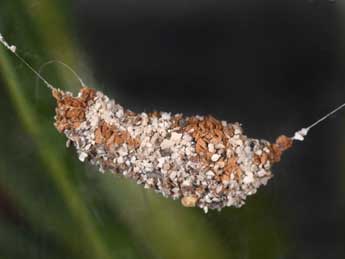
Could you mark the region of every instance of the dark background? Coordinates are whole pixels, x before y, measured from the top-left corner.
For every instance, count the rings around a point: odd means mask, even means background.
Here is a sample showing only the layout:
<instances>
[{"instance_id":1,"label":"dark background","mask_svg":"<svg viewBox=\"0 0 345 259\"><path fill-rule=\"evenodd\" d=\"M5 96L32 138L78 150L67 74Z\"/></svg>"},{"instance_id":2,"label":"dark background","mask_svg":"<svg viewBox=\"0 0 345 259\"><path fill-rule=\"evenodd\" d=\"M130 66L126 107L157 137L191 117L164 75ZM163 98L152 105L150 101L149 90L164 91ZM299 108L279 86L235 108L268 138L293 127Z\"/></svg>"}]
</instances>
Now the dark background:
<instances>
[{"instance_id":1,"label":"dark background","mask_svg":"<svg viewBox=\"0 0 345 259\"><path fill-rule=\"evenodd\" d=\"M90 86L100 89L126 107L136 111L148 111L159 110L189 114L211 114L219 119L242 123L246 133L251 137L262 138L272 141L280 134L292 135L296 130L309 125L340 104L345 100L344 56L345 6L341 1L307 1L300 0L232 1L190 0L160 1L156 0L136 1L121 0L113 1L102 0L94 1L79 0L72 3L66 16L73 30L71 38L79 44L79 51L83 53L83 64L78 67L78 71ZM345 190L344 163L345 140L343 132L345 113L340 112L325 123L313 129L303 143L297 143L274 169L274 179L256 195L248 199L245 207L240 209L229 209L204 215L198 210L192 211L211 229L226 252L225 258L345 258L344 218ZM144 228L141 234L129 230L129 241L137 242L133 250L145 257L166 258L170 251L160 254L156 247L149 242L145 243L145 235L161 229ZM133 224L130 213L141 213L143 209L127 210L133 200L124 193L123 197L127 202L116 209L122 212L118 225ZM145 200L146 192L140 192L144 199L142 206L148 207L151 216L165 209L159 204L169 202L158 196L158 205ZM209 245L193 241L201 224L186 224L179 227L189 230L191 234L188 238L201 249ZM168 224L175 216L178 202L171 202L175 211L159 219ZM179 234L177 228L158 235L160 242L165 242L164 237ZM81 186L92 183L96 173L88 168L91 180L76 180ZM97 213L109 213L102 207L94 205L88 208ZM176 243L170 243L171 250L181 250L182 255L185 248ZM76 179L85 169L77 161L76 166ZM101 203L106 198L96 191L96 200ZM123 252L123 258L132 258L129 253ZM32 59L39 65L44 58ZM11 35L19 33L9 29ZM26 29L19 25L20 32Z\"/></svg>"},{"instance_id":2,"label":"dark background","mask_svg":"<svg viewBox=\"0 0 345 259\"><path fill-rule=\"evenodd\" d=\"M342 59L340 54L344 26L339 22L341 11L337 5L326 1L177 1L168 4L153 0L142 3L123 1L111 2L105 0L92 3L80 0L75 6L81 40L85 50L91 57L97 81L104 82L110 93L113 88L118 101L137 111L161 110L191 114L213 114L221 119L241 122L250 136L272 140L281 133L291 135L300 128L306 126L345 100ZM311 132L305 143L299 144L284 157L283 162L275 168L276 177L269 187L273 199L286 210L284 215L291 226L297 255L315 258L341 258L340 253L344 251L343 226L343 201L340 197L341 190L336 187L343 171L338 165L342 158L337 156L339 148L341 113L339 119L330 121Z\"/></svg>"}]
</instances>

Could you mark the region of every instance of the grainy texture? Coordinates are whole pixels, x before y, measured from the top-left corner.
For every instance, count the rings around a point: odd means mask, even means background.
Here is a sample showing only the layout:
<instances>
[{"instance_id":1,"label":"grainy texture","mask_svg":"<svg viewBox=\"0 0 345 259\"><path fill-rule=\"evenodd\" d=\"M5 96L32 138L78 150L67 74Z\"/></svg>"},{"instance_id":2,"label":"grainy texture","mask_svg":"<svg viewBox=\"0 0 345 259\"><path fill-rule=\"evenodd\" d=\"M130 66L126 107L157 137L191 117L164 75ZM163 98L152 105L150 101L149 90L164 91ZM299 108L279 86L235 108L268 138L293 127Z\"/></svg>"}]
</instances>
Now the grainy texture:
<instances>
[{"instance_id":1,"label":"grainy texture","mask_svg":"<svg viewBox=\"0 0 345 259\"><path fill-rule=\"evenodd\" d=\"M114 173L118 173L160 193L164 196L176 199L181 199L182 206L191 207L199 206L206 212L210 209L220 209L227 206L241 207L248 195L254 194L261 185L265 185L272 176L270 169L273 163L278 162L283 152L292 146L292 140L284 136L279 137L274 145L264 140L251 139L244 135L239 123L229 123L215 119L211 116L199 116L185 117L181 114L172 115L164 112L144 113L137 114L124 108L103 94L90 88L82 88L77 97L73 97L71 93L53 89L53 96L57 99L56 120L55 125L58 130L66 135L68 139L68 145L73 142L81 161L87 160L98 167L101 172L108 170Z\"/></svg>"}]
</instances>

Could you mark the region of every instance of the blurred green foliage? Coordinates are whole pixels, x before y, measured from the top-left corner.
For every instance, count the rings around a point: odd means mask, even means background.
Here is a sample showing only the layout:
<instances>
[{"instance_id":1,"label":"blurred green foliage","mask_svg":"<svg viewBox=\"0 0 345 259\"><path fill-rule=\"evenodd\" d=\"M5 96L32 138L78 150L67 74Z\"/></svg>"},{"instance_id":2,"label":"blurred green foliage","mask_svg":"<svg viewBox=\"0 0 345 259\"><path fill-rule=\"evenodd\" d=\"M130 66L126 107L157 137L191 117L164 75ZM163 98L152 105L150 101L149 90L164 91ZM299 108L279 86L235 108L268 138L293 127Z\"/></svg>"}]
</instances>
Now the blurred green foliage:
<instances>
[{"instance_id":1,"label":"blurred green foliage","mask_svg":"<svg viewBox=\"0 0 345 259\"><path fill-rule=\"evenodd\" d=\"M249 199L249 205L241 209L225 209L221 213L211 212L206 215L199 209L187 209L180 206L179 202L166 199L131 182L114 175L97 173L94 169L80 163L73 151L65 148L65 138L58 133L53 126L54 102L48 90L41 84L37 85L35 76L27 69L8 51L0 47L0 83L3 87L0 96L1 139L0 172L0 258L154 258L186 258L191 259L214 258L281 258L287 255L289 237L279 208L272 209L264 190L254 197ZM73 21L70 10L70 2L66 0L54 1L2 0L0 4L0 30L9 42L17 44L19 53L37 68L46 61L54 59L60 60L70 65L78 71L84 60L73 31ZM71 74L64 69L56 66L51 66L44 71L44 76L56 86L76 92L78 84Z\"/></svg>"}]
</instances>

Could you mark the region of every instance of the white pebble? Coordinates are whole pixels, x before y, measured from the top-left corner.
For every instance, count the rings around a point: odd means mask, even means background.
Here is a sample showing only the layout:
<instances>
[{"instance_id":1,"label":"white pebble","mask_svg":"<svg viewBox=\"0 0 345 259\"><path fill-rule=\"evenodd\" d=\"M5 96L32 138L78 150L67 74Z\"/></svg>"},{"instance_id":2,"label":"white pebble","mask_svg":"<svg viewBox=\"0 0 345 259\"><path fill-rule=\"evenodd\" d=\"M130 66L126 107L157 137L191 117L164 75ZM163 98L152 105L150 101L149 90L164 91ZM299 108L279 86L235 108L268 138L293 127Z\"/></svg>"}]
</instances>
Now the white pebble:
<instances>
[{"instance_id":1,"label":"white pebble","mask_svg":"<svg viewBox=\"0 0 345 259\"><path fill-rule=\"evenodd\" d=\"M243 182L243 183L248 184L253 182L254 181L253 174L251 173L246 173L248 174L244 177Z\"/></svg>"},{"instance_id":2,"label":"white pebble","mask_svg":"<svg viewBox=\"0 0 345 259\"><path fill-rule=\"evenodd\" d=\"M208 151L212 153L216 152L215 151L215 149L214 144L210 144L212 143L208 144Z\"/></svg>"},{"instance_id":3,"label":"white pebble","mask_svg":"<svg viewBox=\"0 0 345 259\"><path fill-rule=\"evenodd\" d=\"M81 152L79 155L79 160L83 162L85 161L85 160L88 156L88 154L84 152Z\"/></svg>"},{"instance_id":4,"label":"white pebble","mask_svg":"<svg viewBox=\"0 0 345 259\"><path fill-rule=\"evenodd\" d=\"M218 154L213 154L211 158L212 161L214 162L218 161L221 156Z\"/></svg>"}]
</instances>

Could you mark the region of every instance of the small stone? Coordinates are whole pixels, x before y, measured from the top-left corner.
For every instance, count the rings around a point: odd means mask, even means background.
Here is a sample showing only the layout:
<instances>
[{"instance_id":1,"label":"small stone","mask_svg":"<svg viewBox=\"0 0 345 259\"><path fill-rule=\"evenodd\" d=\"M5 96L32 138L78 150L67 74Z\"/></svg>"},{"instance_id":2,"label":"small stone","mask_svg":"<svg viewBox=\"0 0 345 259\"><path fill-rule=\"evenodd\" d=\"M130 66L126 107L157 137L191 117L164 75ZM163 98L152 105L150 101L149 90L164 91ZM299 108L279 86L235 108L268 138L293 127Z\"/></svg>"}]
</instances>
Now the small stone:
<instances>
[{"instance_id":1,"label":"small stone","mask_svg":"<svg viewBox=\"0 0 345 259\"><path fill-rule=\"evenodd\" d=\"M88 156L88 154L84 152L81 152L79 155L79 160L83 162L85 161L85 160Z\"/></svg>"},{"instance_id":2,"label":"small stone","mask_svg":"<svg viewBox=\"0 0 345 259\"><path fill-rule=\"evenodd\" d=\"M174 132L172 132L171 135L171 141L175 142L175 143L181 140L182 134Z\"/></svg>"},{"instance_id":3,"label":"small stone","mask_svg":"<svg viewBox=\"0 0 345 259\"><path fill-rule=\"evenodd\" d=\"M225 162L223 161L219 161L217 164L219 168L224 168L225 164Z\"/></svg>"},{"instance_id":4,"label":"small stone","mask_svg":"<svg viewBox=\"0 0 345 259\"><path fill-rule=\"evenodd\" d=\"M191 182L189 180L185 180L185 182L184 180L181 186L184 186L182 187L187 186L191 186Z\"/></svg>"},{"instance_id":5,"label":"small stone","mask_svg":"<svg viewBox=\"0 0 345 259\"><path fill-rule=\"evenodd\" d=\"M213 156L212 154L211 160L214 162L218 161L221 156L218 154L214 154Z\"/></svg>"},{"instance_id":6,"label":"small stone","mask_svg":"<svg viewBox=\"0 0 345 259\"><path fill-rule=\"evenodd\" d=\"M257 176L262 177L268 174L267 173L265 170L261 170L257 172Z\"/></svg>"},{"instance_id":7,"label":"small stone","mask_svg":"<svg viewBox=\"0 0 345 259\"><path fill-rule=\"evenodd\" d=\"M210 170L206 172L206 175L208 179L210 179L215 176L214 172L213 172Z\"/></svg>"},{"instance_id":8,"label":"small stone","mask_svg":"<svg viewBox=\"0 0 345 259\"><path fill-rule=\"evenodd\" d=\"M208 151L212 153L214 153L215 152L215 148L214 144L210 144L212 143L208 144Z\"/></svg>"},{"instance_id":9,"label":"small stone","mask_svg":"<svg viewBox=\"0 0 345 259\"><path fill-rule=\"evenodd\" d=\"M124 163L124 161L123 156L122 158L121 156L117 158L117 163L120 164Z\"/></svg>"},{"instance_id":10,"label":"small stone","mask_svg":"<svg viewBox=\"0 0 345 259\"><path fill-rule=\"evenodd\" d=\"M194 196L186 196L181 199L181 204L185 207L195 207L197 202L198 198Z\"/></svg>"},{"instance_id":11,"label":"small stone","mask_svg":"<svg viewBox=\"0 0 345 259\"><path fill-rule=\"evenodd\" d=\"M174 142L170 140L166 139L164 139L160 146L161 148L161 149L165 150L163 149L168 149L172 147L174 144Z\"/></svg>"},{"instance_id":12,"label":"small stone","mask_svg":"<svg viewBox=\"0 0 345 259\"><path fill-rule=\"evenodd\" d=\"M246 173L248 174L244 177L243 182L243 183L248 184L253 182L254 181L253 174L251 173Z\"/></svg>"}]
</instances>

